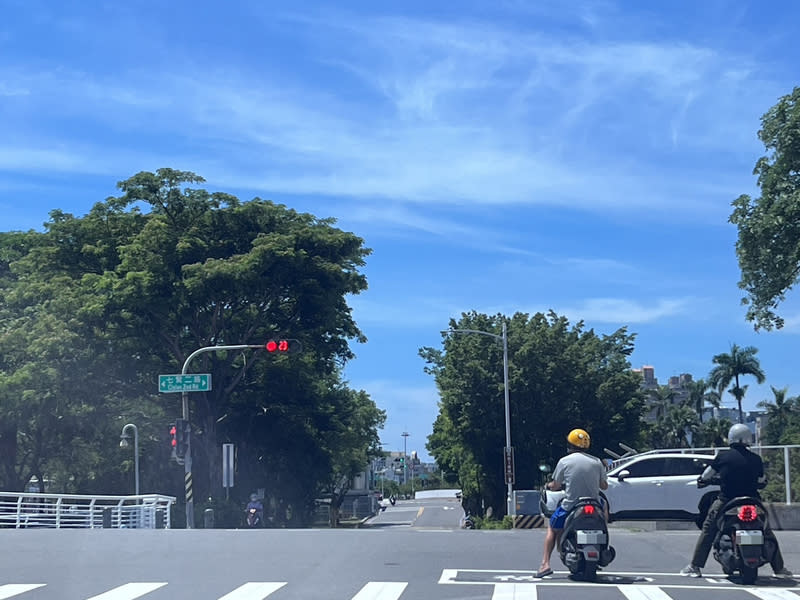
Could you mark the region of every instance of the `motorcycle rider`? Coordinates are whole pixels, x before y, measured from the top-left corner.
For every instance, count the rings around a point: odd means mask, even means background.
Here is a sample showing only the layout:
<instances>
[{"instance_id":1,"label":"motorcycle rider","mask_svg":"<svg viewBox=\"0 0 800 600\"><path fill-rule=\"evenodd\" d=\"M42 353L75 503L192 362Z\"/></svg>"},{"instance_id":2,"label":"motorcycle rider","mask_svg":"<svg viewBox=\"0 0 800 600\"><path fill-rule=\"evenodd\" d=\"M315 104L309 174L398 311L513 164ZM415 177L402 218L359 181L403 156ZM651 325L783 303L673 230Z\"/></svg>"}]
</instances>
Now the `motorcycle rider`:
<instances>
[{"instance_id":1,"label":"motorcycle rider","mask_svg":"<svg viewBox=\"0 0 800 600\"><path fill-rule=\"evenodd\" d=\"M567 515L575 503L582 497L590 497L600 500L600 491L608 488L606 470L600 459L586 453L590 446L590 436L584 429L574 429L567 434L568 454L559 460L553 473L553 479L544 486L552 491L565 490L564 498L551 517L544 543L544 551L542 561L535 577L540 578L552 574L550 559L558 537L563 529Z\"/></svg>"},{"instance_id":2,"label":"motorcycle rider","mask_svg":"<svg viewBox=\"0 0 800 600\"><path fill-rule=\"evenodd\" d=\"M733 498L744 496L759 498L758 490L766 485L762 458L748 449L752 435L749 428L743 424L735 424L729 429L728 442L730 449L721 450L699 478L698 482L708 482L719 476L721 490L717 498L710 506L702 527L702 532L696 544L691 562L679 572L683 576L700 577L718 530L717 523L717 515L721 507ZM783 577L792 577L792 573L785 568L783 558L774 533L767 522L764 532L764 540L773 540L776 550L770 563L776 576Z\"/></svg>"},{"instance_id":3,"label":"motorcycle rider","mask_svg":"<svg viewBox=\"0 0 800 600\"><path fill-rule=\"evenodd\" d=\"M257 518L259 523L263 524L264 510L263 505L261 501L256 493L252 493L250 496L250 500L246 507L246 511L249 515L250 509L255 509Z\"/></svg>"}]
</instances>

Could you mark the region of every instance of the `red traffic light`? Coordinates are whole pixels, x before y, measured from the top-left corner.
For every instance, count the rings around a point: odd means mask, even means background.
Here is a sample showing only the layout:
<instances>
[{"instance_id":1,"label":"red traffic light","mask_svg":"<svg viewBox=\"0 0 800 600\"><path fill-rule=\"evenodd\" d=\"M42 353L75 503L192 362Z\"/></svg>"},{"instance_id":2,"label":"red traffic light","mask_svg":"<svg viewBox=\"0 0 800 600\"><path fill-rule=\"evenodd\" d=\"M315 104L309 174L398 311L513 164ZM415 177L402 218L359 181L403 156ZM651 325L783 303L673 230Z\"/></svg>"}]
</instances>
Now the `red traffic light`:
<instances>
[{"instance_id":1,"label":"red traffic light","mask_svg":"<svg viewBox=\"0 0 800 600\"><path fill-rule=\"evenodd\" d=\"M269 340L265 345L265 349L271 353L286 353L284 354L298 352L302 349L300 342L294 339L281 339L279 340Z\"/></svg>"}]
</instances>

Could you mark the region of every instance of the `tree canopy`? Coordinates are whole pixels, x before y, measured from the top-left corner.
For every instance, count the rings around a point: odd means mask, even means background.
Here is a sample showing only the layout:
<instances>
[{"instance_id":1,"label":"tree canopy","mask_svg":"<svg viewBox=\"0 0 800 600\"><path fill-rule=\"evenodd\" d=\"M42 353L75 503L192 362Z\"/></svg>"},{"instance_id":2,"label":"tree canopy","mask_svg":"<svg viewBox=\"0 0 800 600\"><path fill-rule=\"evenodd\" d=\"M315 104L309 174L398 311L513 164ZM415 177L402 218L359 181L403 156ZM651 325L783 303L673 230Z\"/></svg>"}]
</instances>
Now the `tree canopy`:
<instances>
[{"instance_id":1,"label":"tree canopy","mask_svg":"<svg viewBox=\"0 0 800 600\"><path fill-rule=\"evenodd\" d=\"M291 505L296 519L302 519L316 496L328 490L331 473L351 474L365 466L370 455L378 451L377 430L386 418L366 393L350 389L341 378L342 367L352 356L349 341L364 341L345 299L366 289L366 277L359 271L369 253L360 237L334 227L334 219L322 219L258 198L244 202L229 194L190 187L204 180L191 172L161 169L154 173L142 172L118 184L123 195L97 203L84 218L54 210L44 232L9 232L0 234L0 337L4 349L0 371L0 488L19 489L33 475L55 482L65 491L121 491L124 479L112 476L121 454L109 450L109 435L118 441L120 426L132 418L144 432L143 454L151 452L149 490L181 490L177 467L167 468L165 437L168 419L180 416L180 394L157 395L158 373L177 373L191 352L205 346L263 343L272 338L293 337L303 342L303 354L276 357L263 353L216 352L198 356L189 370L213 373L213 391L191 396L191 419L194 429L195 494L199 497L220 496L220 443L236 442L241 496L264 486L275 504Z\"/></svg>"},{"instance_id":2,"label":"tree canopy","mask_svg":"<svg viewBox=\"0 0 800 600\"><path fill-rule=\"evenodd\" d=\"M767 154L758 160L754 169L761 192L757 199L743 194L733 202L734 209L729 220L739 228L736 250L741 271L740 288L747 292L743 302L748 305L746 317L759 329L781 328L785 321L775 312L787 293L797 282L800 271L800 87L796 87L792 93L782 97L762 118L758 136L766 148Z\"/></svg>"},{"instance_id":3,"label":"tree canopy","mask_svg":"<svg viewBox=\"0 0 800 600\"><path fill-rule=\"evenodd\" d=\"M592 452L602 456L602 449L619 443L638 443L644 402L640 389L641 377L630 369L628 358L633 348L634 336L622 328L609 335L599 335L579 323L571 325L566 318L552 312L532 315L517 312L507 323L511 438L515 453L517 487L535 487L541 484L540 464L547 464L551 469L566 450L566 434L575 427L587 428L592 437ZM421 348L420 353L427 363L426 370L434 376L440 394L439 413L426 446L444 470L457 473L469 510L479 515L481 506L493 507L495 514L502 514L505 508L504 461L505 431L502 344L483 335L444 333L442 348ZM500 336L504 316L471 312L449 322L450 329L474 329Z\"/></svg>"}]
</instances>

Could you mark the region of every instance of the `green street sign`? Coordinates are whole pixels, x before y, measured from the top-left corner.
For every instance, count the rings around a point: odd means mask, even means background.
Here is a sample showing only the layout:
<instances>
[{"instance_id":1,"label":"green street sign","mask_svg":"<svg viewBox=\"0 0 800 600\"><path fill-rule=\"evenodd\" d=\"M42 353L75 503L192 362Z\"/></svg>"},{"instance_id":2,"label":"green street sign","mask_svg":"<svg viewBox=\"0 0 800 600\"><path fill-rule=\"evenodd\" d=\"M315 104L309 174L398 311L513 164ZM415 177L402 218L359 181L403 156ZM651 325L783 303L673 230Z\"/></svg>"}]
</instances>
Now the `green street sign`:
<instances>
[{"instance_id":1,"label":"green street sign","mask_svg":"<svg viewBox=\"0 0 800 600\"><path fill-rule=\"evenodd\" d=\"M212 390L211 379L211 374L178 374L176 375L159 375L159 392L165 393L184 392L204 392Z\"/></svg>"}]
</instances>

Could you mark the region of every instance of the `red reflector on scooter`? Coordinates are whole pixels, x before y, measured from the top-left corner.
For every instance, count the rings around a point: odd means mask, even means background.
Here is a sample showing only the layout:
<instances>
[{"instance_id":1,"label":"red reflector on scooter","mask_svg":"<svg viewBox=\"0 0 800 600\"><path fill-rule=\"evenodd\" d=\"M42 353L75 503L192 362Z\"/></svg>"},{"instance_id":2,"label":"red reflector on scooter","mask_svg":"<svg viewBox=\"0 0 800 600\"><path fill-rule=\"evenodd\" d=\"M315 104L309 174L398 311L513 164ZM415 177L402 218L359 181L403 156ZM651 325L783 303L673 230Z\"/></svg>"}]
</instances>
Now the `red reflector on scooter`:
<instances>
[{"instance_id":1,"label":"red reflector on scooter","mask_svg":"<svg viewBox=\"0 0 800 600\"><path fill-rule=\"evenodd\" d=\"M597 558L599 557L599 553L595 551L590 551L586 553L589 558Z\"/></svg>"},{"instance_id":2,"label":"red reflector on scooter","mask_svg":"<svg viewBox=\"0 0 800 600\"><path fill-rule=\"evenodd\" d=\"M595 512L595 507L592 505L584 505L583 510L584 514L589 515L593 515Z\"/></svg>"},{"instance_id":3,"label":"red reflector on scooter","mask_svg":"<svg viewBox=\"0 0 800 600\"><path fill-rule=\"evenodd\" d=\"M747 522L751 522L757 519L757 510L756 506L752 505L744 505L739 508L738 513L738 517L740 521Z\"/></svg>"}]
</instances>

